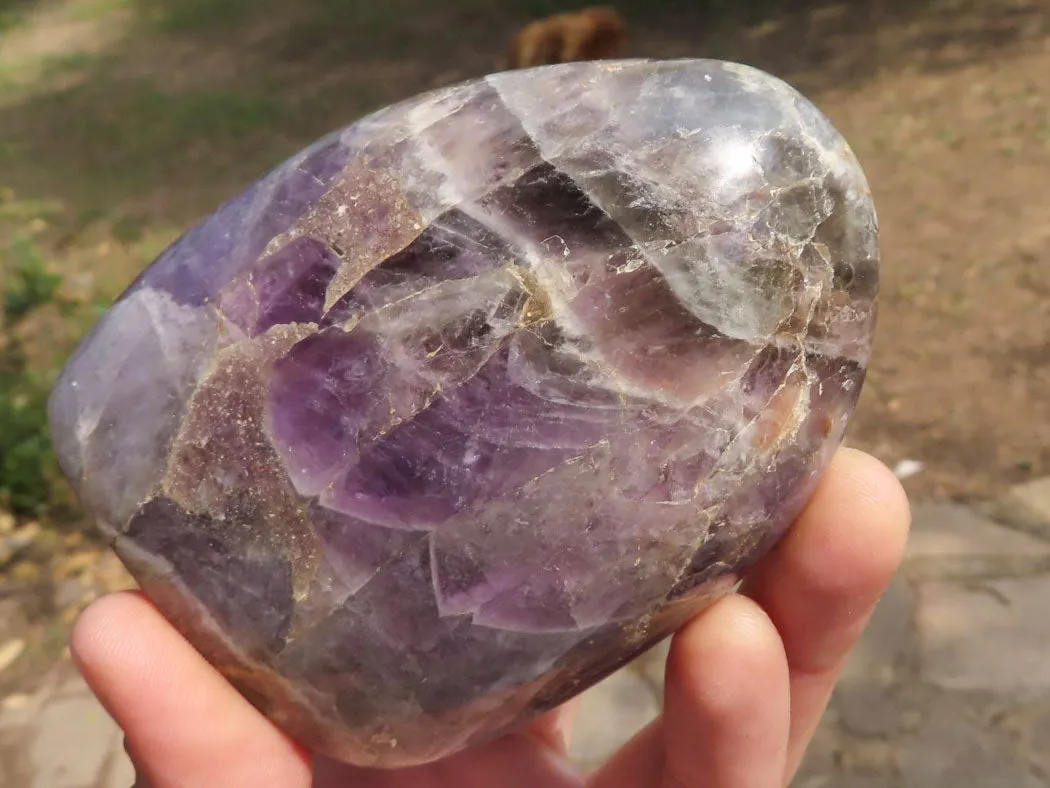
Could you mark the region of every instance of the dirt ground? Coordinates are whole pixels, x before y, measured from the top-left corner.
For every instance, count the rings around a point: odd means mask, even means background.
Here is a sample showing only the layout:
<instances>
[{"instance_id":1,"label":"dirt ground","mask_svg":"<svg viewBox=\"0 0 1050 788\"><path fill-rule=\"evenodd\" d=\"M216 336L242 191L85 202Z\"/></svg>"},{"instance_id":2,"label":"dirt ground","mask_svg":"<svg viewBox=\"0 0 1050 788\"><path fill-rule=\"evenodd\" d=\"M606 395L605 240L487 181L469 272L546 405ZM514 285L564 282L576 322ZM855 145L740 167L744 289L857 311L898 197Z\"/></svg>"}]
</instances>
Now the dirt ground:
<instances>
[{"instance_id":1,"label":"dirt ground","mask_svg":"<svg viewBox=\"0 0 1050 788\"><path fill-rule=\"evenodd\" d=\"M884 258L880 321L875 358L850 440L892 463L907 458L924 462L927 469L905 483L916 493L976 497L992 494L1007 484L1050 473L1050 201L1039 195L1050 170L1050 48L1047 37L1050 5L1040 14L1017 20L1018 37L996 53L930 72L911 62L882 73L860 88L824 92L821 103L855 146L872 182L880 217Z\"/></svg>"},{"instance_id":2,"label":"dirt ground","mask_svg":"<svg viewBox=\"0 0 1050 788\"><path fill-rule=\"evenodd\" d=\"M794 82L826 111L850 140L870 177L879 210L885 254L876 358L848 440L892 464L908 459L924 465L906 484L915 493L960 497L984 496L1030 476L1050 474L1050 206L1050 6L1044 0L920 3L867 0L849 3L756 3L746 15L731 3L659 3L623 6L632 29L631 56L716 56L755 64ZM9 205L38 206L45 225L38 237L72 287L103 298L113 296L174 235L276 161L317 136L379 105L497 68L504 44L521 22L566 4L463 0L438 5L399 0L376 10L330 0L299 3L190 0L74 0L37 5L0 0L0 19L12 19L0 36L0 189L10 189Z\"/></svg>"}]
</instances>

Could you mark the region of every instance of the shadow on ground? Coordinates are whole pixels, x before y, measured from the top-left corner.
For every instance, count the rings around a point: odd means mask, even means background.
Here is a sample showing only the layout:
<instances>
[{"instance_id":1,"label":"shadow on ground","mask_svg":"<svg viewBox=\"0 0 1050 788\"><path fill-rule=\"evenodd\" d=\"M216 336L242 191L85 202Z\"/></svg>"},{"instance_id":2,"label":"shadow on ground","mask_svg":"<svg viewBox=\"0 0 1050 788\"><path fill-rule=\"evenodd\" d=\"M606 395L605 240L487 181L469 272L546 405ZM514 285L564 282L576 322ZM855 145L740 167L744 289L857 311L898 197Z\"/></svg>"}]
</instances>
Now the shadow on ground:
<instances>
[{"instance_id":1,"label":"shadow on ground","mask_svg":"<svg viewBox=\"0 0 1050 788\"><path fill-rule=\"evenodd\" d=\"M1050 8L1044 0L798 0L709 0L622 0L616 4L630 20L629 56L724 58L749 63L788 79L817 101L847 136L868 172L879 209L884 257L879 342L850 438L886 462L918 461L925 469L907 485L923 495L978 496L1050 471L1050 371L1045 328L1050 322L1050 216L1039 199L1050 176ZM353 0L0 0L0 285L16 267L36 262L63 275L63 293L84 303L104 305L185 227L303 145L383 104L499 69L506 43L524 22L571 6L563 0L386 0L383 4ZM96 312L85 310L79 322L59 319L25 332L35 360L68 350Z\"/></svg>"},{"instance_id":2,"label":"shadow on ground","mask_svg":"<svg viewBox=\"0 0 1050 788\"><path fill-rule=\"evenodd\" d=\"M310 140L377 107L420 91L498 69L505 41L527 20L572 5L554 0L453 0L442 4L413 0L388 0L384 4L341 0L313 0L292 4L277 0L73 0L48 4L2 0L0 18L38 21L35 38L13 22L0 46L0 167L4 184L24 199L58 199L81 220L118 211L140 220L185 224ZM1037 3L926 3L870 0L842 3L739 2L622 2L633 32L630 54L645 56L706 56L742 60L790 78L807 92L860 84L886 68L906 62L916 69L943 69L990 55L1021 37L1041 18Z\"/></svg>"}]
</instances>

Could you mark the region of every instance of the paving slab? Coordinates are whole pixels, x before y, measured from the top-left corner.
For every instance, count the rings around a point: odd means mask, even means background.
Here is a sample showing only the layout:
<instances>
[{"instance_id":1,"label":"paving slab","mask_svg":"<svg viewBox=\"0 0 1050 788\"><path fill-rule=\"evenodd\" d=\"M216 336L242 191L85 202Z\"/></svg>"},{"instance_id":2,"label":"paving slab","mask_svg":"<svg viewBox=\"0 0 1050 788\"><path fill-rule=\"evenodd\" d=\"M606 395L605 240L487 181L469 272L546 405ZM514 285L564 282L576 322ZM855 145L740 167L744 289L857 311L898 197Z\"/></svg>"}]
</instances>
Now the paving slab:
<instances>
[{"instance_id":1,"label":"paving slab","mask_svg":"<svg viewBox=\"0 0 1050 788\"><path fill-rule=\"evenodd\" d=\"M71 672L68 665L61 665L44 681L40 690L32 695L10 695L0 703L0 788L128 788L134 783L134 774L128 779L130 763L122 746L122 733L79 676Z\"/></svg>"},{"instance_id":2,"label":"paving slab","mask_svg":"<svg viewBox=\"0 0 1050 788\"><path fill-rule=\"evenodd\" d=\"M1050 641L1050 575L1029 578L1005 579L965 585L947 582L926 582L919 586L918 634L922 678L933 685L950 690L986 690L1022 696L1050 691L1050 659L1047 654Z\"/></svg>"},{"instance_id":3,"label":"paving slab","mask_svg":"<svg viewBox=\"0 0 1050 788\"><path fill-rule=\"evenodd\" d=\"M659 715L661 704L650 683L635 670L627 668L618 671L583 694L570 748L570 758L585 769L599 765L643 727Z\"/></svg>"},{"instance_id":4,"label":"paving slab","mask_svg":"<svg viewBox=\"0 0 1050 788\"><path fill-rule=\"evenodd\" d=\"M993 509L997 514L1015 525L1026 529L1046 539L1050 539L1050 477L1043 477L1011 487L999 500Z\"/></svg>"},{"instance_id":5,"label":"paving slab","mask_svg":"<svg viewBox=\"0 0 1050 788\"><path fill-rule=\"evenodd\" d=\"M891 581L879 601L868 625L846 662L840 680L840 686L877 681L881 684L888 684L895 677L895 667L912 647L912 635L914 620L915 594L907 576L899 572Z\"/></svg>"},{"instance_id":6,"label":"paving slab","mask_svg":"<svg viewBox=\"0 0 1050 788\"><path fill-rule=\"evenodd\" d=\"M971 714L960 703L947 699L932 705L917 735L904 742L898 755L903 788L1045 788L1045 784L1016 756L1007 739Z\"/></svg>"},{"instance_id":7,"label":"paving slab","mask_svg":"<svg viewBox=\"0 0 1050 788\"><path fill-rule=\"evenodd\" d=\"M121 745L119 750L115 751L102 780L99 784L99 788L132 788L136 780L135 770Z\"/></svg>"},{"instance_id":8,"label":"paving slab","mask_svg":"<svg viewBox=\"0 0 1050 788\"><path fill-rule=\"evenodd\" d=\"M1025 574L1050 568L1050 542L995 522L973 509L951 502L927 502L912 505L913 524L904 563L912 575L931 577L962 576L985 576Z\"/></svg>"},{"instance_id":9,"label":"paving slab","mask_svg":"<svg viewBox=\"0 0 1050 788\"><path fill-rule=\"evenodd\" d=\"M119 738L117 726L94 699L87 695L60 697L47 704L34 722L35 734L29 745L29 760L33 770L32 788L90 788L100 780Z\"/></svg>"}]
</instances>

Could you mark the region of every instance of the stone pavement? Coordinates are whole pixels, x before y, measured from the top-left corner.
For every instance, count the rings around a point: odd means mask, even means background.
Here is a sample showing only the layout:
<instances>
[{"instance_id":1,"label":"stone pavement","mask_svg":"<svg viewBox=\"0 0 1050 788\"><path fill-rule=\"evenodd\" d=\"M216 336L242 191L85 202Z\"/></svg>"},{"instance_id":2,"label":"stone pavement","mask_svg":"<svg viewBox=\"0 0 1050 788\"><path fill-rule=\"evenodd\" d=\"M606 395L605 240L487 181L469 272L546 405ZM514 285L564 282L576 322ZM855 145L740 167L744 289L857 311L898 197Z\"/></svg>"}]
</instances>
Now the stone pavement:
<instances>
[{"instance_id":1,"label":"stone pavement","mask_svg":"<svg viewBox=\"0 0 1050 788\"><path fill-rule=\"evenodd\" d=\"M850 660L795 783L794 788L1047 788L1050 784L1050 479L1014 490L1004 500L979 512L950 502L913 502L913 530L904 565L880 602L872 622ZM595 765L658 713L664 645L584 694L573 752L583 766Z\"/></svg>"},{"instance_id":2,"label":"stone pavement","mask_svg":"<svg viewBox=\"0 0 1050 788\"><path fill-rule=\"evenodd\" d=\"M1050 480L1019 488L983 512L944 502L913 503L914 525L905 565L881 601L872 622L848 665L794 787L799 788L1050 788ZM93 699L68 662L64 662L35 695L12 695L0 701L0 788L130 788L134 778L115 725ZM584 694L571 753L585 769L596 764L660 712L665 643Z\"/></svg>"},{"instance_id":3,"label":"stone pavement","mask_svg":"<svg viewBox=\"0 0 1050 788\"><path fill-rule=\"evenodd\" d=\"M0 788L132 788L134 772L124 752L122 735L112 720L97 702L70 663L66 661L59 665L49 676L43 687L33 695L10 695L0 703Z\"/></svg>"}]
</instances>

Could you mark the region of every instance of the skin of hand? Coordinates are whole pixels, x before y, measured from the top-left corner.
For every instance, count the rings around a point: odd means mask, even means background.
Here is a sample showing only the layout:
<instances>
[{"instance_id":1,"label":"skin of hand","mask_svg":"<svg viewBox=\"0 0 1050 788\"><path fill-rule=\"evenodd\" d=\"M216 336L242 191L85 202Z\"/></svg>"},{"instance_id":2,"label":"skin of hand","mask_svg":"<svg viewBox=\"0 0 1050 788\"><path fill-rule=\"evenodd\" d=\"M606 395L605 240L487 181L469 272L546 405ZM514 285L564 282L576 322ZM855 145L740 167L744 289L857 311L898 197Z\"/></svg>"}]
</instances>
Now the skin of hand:
<instances>
[{"instance_id":1,"label":"skin of hand","mask_svg":"<svg viewBox=\"0 0 1050 788\"><path fill-rule=\"evenodd\" d=\"M125 744L138 772L135 788L500 788L783 788L788 785L817 726L845 660L902 559L910 522L907 498L894 476L882 464L857 450L839 450L809 504L779 545L752 570L740 592L713 604L674 635L667 662L663 713L594 772L583 776L566 759L575 702L553 711L534 723L484 746L426 766L390 771L355 768L314 757L261 716L172 627L140 593L113 594L94 603L80 616L71 639L74 659L90 686L125 732Z\"/></svg>"}]
</instances>

